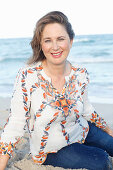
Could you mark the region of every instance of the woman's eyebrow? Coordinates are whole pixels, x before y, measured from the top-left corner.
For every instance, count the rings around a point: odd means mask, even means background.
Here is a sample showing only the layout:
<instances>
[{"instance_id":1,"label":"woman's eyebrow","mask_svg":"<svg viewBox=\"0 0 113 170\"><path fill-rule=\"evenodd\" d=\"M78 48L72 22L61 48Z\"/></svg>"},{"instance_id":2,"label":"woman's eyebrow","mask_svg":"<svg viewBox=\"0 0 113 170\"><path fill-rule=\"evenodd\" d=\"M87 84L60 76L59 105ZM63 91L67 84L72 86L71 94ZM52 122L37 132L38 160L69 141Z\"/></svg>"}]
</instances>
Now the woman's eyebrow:
<instances>
[{"instance_id":1,"label":"woman's eyebrow","mask_svg":"<svg viewBox=\"0 0 113 170\"><path fill-rule=\"evenodd\" d=\"M52 38L49 37L46 37L42 38L43 40L50 39Z\"/></svg>"}]
</instances>

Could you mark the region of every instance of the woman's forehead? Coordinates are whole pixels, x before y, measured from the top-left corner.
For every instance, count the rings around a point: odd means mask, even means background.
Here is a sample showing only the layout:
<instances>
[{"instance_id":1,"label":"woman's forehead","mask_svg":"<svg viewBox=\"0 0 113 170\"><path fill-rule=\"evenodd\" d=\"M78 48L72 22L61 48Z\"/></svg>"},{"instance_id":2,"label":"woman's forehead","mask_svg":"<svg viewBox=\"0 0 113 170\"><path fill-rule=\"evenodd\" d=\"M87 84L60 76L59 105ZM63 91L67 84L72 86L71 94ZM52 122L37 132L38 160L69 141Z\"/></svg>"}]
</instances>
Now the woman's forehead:
<instances>
[{"instance_id":1,"label":"woman's forehead","mask_svg":"<svg viewBox=\"0 0 113 170\"><path fill-rule=\"evenodd\" d=\"M49 36L50 37L55 35L56 37L56 35L61 36L66 36L68 34L64 26L64 25L57 23L50 23L52 24L47 24L44 28L42 32L42 37L44 38Z\"/></svg>"}]
</instances>

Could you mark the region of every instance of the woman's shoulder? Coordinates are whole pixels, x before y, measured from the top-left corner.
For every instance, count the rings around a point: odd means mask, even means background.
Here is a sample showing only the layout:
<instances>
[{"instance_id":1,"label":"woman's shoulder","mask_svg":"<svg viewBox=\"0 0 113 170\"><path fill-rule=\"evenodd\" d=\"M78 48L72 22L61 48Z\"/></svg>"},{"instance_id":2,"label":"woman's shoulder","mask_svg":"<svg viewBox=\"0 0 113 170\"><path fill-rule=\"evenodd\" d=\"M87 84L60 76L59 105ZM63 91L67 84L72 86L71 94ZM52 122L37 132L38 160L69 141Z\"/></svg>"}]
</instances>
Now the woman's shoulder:
<instances>
[{"instance_id":1,"label":"woman's shoulder","mask_svg":"<svg viewBox=\"0 0 113 170\"><path fill-rule=\"evenodd\" d=\"M35 72L42 69L41 64L40 62L37 63L35 63L31 65L26 64L22 67L20 68L18 72L21 74L26 75L24 76L31 74L35 73L33 74L37 73Z\"/></svg>"},{"instance_id":2,"label":"woman's shoulder","mask_svg":"<svg viewBox=\"0 0 113 170\"><path fill-rule=\"evenodd\" d=\"M20 69L24 71L25 71L25 70L29 72L30 70L33 71L40 69L41 69L41 62L36 62L38 63L34 63L29 65L30 64L26 64Z\"/></svg>"},{"instance_id":3,"label":"woman's shoulder","mask_svg":"<svg viewBox=\"0 0 113 170\"><path fill-rule=\"evenodd\" d=\"M85 72L86 74L87 70L85 66L81 64L75 64L77 63L73 64L72 65L72 69L77 72L80 73L81 73Z\"/></svg>"},{"instance_id":4,"label":"woman's shoulder","mask_svg":"<svg viewBox=\"0 0 113 170\"><path fill-rule=\"evenodd\" d=\"M72 64L72 69L74 70L74 74L77 78L79 81L84 82L86 81L89 82L89 75L87 70L86 67L85 67L81 64L82 65L78 64L74 64L73 66Z\"/></svg>"},{"instance_id":5,"label":"woman's shoulder","mask_svg":"<svg viewBox=\"0 0 113 170\"><path fill-rule=\"evenodd\" d=\"M37 78L37 71L40 71L42 69L41 66L40 62L36 63L33 63L35 64L29 65L27 64L20 68L16 77L18 80L20 78L26 80L27 81L28 79L28 82L30 78L30 82L32 80L36 80Z\"/></svg>"}]
</instances>

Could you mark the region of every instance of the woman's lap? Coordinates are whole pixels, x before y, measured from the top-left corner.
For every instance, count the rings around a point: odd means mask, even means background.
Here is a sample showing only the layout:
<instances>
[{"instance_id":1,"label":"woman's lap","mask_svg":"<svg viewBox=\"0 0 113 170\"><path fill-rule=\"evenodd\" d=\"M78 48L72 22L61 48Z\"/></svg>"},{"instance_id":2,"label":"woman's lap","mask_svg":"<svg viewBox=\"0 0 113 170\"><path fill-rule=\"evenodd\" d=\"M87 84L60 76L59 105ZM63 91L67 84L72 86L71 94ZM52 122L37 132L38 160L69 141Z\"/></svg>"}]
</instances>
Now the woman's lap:
<instances>
[{"instance_id":1,"label":"woman's lap","mask_svg":"<svg viewBox=\"0 0 113 170\"><path fill-rule=\"evenodd\" d=\"M101 146L100 148L101 142L99 142L99 147L97 146L96 146L100 137L105 139L106 133L104 137L104 134L100 132L99 132L97 133L98 139L94 142L93 146L91 146L93 141L94 135L97 130L98 132L98 128L94 126L95 125L89 123L90 129L89 133L86 140L85 144L81 144L77 143L72 144L63 148L56 153L52 153L48 154L47 158L44 164L47 165L51 165L66 168L76 169L77 168L85 168L91 170L106 170L111 169L107 167L110 166L109 157L107 153L107 152L104 151L105 143L103 145L103 141L102 144L102 148ZM113 152L113 149L112 144L113 146L113 142L109 147L110 149L112 146L112 152ZM107 141L106 139L106 143L107 145ZM103 139L99 140L101 141ZM109 138L108 142L110 140ZM100 133L100 136L99 134Z\"/></svg>"},{"instance_id":2,"label":"woman's lap","mask_svg":"<svg viewBox=\"0 0 113 170\"><path fill-rule=\"evenodd\" d=\"M56 153L48 154L47 160L46 160L44 164L47 165L51 165L65 168L69 168L73 169L78 168L86 168L90 170L108 170L108 165L109 163L107 162L108 160L109 162L107 153L105 152L101 149L94 147L84 145L82 144L76 143L71 145L61 149L61 150Z\"/></svg>"}]
</instances>

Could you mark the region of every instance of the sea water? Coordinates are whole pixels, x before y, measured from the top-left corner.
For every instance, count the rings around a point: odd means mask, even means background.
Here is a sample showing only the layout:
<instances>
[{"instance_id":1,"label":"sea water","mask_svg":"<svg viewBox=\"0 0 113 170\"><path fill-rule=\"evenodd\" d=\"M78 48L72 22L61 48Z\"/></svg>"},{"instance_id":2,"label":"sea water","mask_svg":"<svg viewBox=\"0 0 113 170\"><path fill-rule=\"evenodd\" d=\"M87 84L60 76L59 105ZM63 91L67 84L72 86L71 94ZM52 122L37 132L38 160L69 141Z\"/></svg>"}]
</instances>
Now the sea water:
<instances>
[{"instance_id":1,"label":"sea water","mask_svg":"<svg viewBox=\"0 0 113 170\"><path fill-rule=\"evenodd\" d=\"M106 35L79 35L75 37L73 45L70 53L68 58L70 62L74 65L75 64L79 64L86 68L89 74L90 80L90 82L88 88L88 92L89 98L91 102L106 103L113 103L113 34L108 34ZM32 50L30 44L31 38L15 38L13 39L0 39L0 96L3 97L11 97L15 78L19 69L24 66L24 65L28 59L28 58L32 56Z\"/></svg>"}]
</instances>

